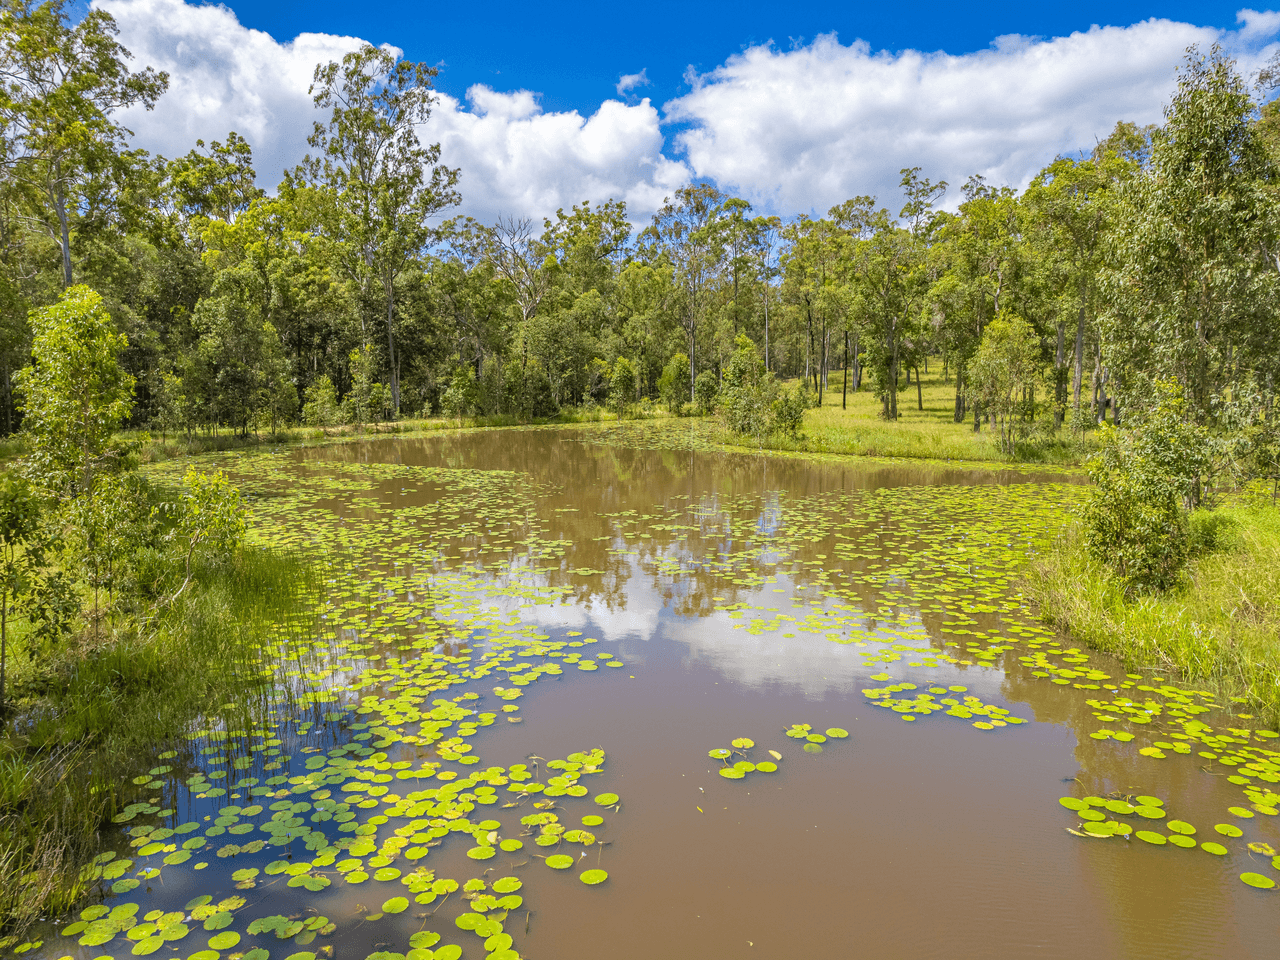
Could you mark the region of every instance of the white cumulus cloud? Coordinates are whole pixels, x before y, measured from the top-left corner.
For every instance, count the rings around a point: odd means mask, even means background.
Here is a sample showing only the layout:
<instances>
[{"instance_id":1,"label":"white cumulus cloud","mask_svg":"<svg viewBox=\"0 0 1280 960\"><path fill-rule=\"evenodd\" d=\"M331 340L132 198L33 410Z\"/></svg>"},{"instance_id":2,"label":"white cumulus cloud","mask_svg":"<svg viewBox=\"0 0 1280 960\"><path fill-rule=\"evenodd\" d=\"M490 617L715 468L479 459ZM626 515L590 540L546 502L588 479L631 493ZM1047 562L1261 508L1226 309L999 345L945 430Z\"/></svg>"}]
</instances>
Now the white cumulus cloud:
<instances>
[{"instance_id":1,"label":"white cumulus cloud","mask_svg":"<svg viewBox=\"0 0 1280 960\"><path fill-rule=\"evenodd\" d=\"M1174 87L1174 73L1187 45L1223 43L1249 73L1275 52L1280 13L1241 9L1235 31L1155 19L1124 27L1097 27L1058 38L1000 37L986 50L965 54L872 51L866 43L841 44L833 34L785 52L768 43L748 48L706 74L687 73L690 91L659 108L634 93L649 81L646 70L619 76L617 100L607 100L591 111L543 111L536 92L473 86L462 99L442 93L421 138L441 143L443 162L461 168L462 211L487 222L506 215L542 217L582 200L624 199L634 220L644 219L668 196L695 177L706 178L774 213L824 212L830 205L864 192L896 207L900 167L921 166L926 176L959 185L974 172L994 183L1021 186L1057 154L1089 148L1121 119L1156 123ZM234 129L252 143L262 185L271 189L285 169L301 160L316 113L307 92L316 63L339 59L363 40L310 32L285 43L242 25L225 6L188 4L180 0L92 0L118 20L121 42L135 54L135 66L149 65L170 72L171 87L152 113L134 109L123 116L138 145L172 158Z\"/></svg>"},{"instance_id":2,"label":"white cumulus cloud","mask_svg":"<svg viewBox=\"0 0 1280 960\"><path fill-rule=\"evenodd\" d=\"M121 42L134 54L134 67L151 66L170 72L170 88L151 113L134 108L121 118L135 133L136 144L169 157L185 154L198 139L220 139L233 129L252 144L261 185L269 188L307 152L306 138L318 116L307 93L316 64L338 59L363 43L361 39L308 33L282 44L263 32L244 27L226 6L194 6L178 0L93 0L118 21ZM462 211L488 223L507 215L545 216L584 200L625 199L635 216L645 217L689 177L686 166L663 155L664 138L657 110L646 99L635 105L606 100L589 118L574 112L544 113L531 91L500 92L481 85L469 89L466 103L442 93L421 138L442 145L442 162L461 169Z\"/></svg>"},{"instance_id":3,"label":"white cumulus cloud","mask_svg":"<svg viewBox=\"0 0 1280 960\"><path fill-rule=\"evenodd\" d=\"M459 186L466 211L487 222L511 214L540 217L583 200L624 199L633 218L647 216L690 177L686 166L663 155L664 140L658 112L646 98L634 106L607 100L587 119L575 111L543 113L529 91L502 93L477 84L468 91L469 111L454 98L442 94L430 125L430 138L440 141L443 161L462 170Z\"/></svg>"},{"instance_id":4,"label":"white cumulus cloud","mask_svg":"<svg viewBox=\"0 0 1280 960\"><path fill-rule=\"evenodd\" d=\"M621 75L617 84L616 89L619 96L624 96L637 87L648 85L650 81L647 76L647 69L643 69L638 73Z\"/></svg>"},{"instance_id":5,"label":"white cumulus cloud","mask_svg":"<svg viewBox=\"0 0 1280 960\"><path fill-rule=\"evenodd\" d=\"M1098 27L1059 38L999 37L988 50L957 56L908 50L893 54L873 51L862 41L843 46L834 35L821 36L805 47L783 51L769 44L751 47L704 75L690 74L693 90L665 105L667 119L685 125L674 140L695 173L778 212L825 212L828 207L856 194L876 194L887 204L896 205L900 168L921 165L925 176L959 185L972 174L982 174L992 183L1022 186L1056 155L1089 148L1119 121L1158 122L1175 85L1175 71L1188 45L1221 42L1239 57L1241 69L1253 70L1275 47L1267 44L1280 29L1280 15L1246 10L1239 14L1241 29L1232 33L1154 18L1128 27Z\"/></svg>"},{"instance_id":6,"label":"white cumulus cloud","mask_svg":"<svg viewBox=\"0 0 1280 960\"><path fill-rule=\"evenodd\" d=\"M228 8L218 5L189 5L177 0L94 0L93 6L112 14L120 29L119 40L133 55L132 68L150 66L170 73L170 86L153 111L129 110L121 119L134 132L136 144L172 159L193 149L196 140L222 140L233 129L252 144L261 185L273 189L284 169L297 163L307 151L306 139L317 116L308 91L316 64L336 60L364 43L357 38L306 32L288 43L279 43L267 33L243 27Z\"/></svg>"}]
</instances>

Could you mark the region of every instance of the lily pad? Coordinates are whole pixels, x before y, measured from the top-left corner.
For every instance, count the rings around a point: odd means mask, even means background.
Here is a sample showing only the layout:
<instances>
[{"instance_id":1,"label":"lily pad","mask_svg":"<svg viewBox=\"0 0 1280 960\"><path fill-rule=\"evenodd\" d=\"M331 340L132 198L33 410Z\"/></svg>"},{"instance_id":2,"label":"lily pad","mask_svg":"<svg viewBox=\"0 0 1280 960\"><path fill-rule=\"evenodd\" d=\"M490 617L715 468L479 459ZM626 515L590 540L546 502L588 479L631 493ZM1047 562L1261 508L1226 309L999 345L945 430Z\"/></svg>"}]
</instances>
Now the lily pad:
<instances>
[{"instance_id":1,"label":"lily pad","mask_svg":"<svg viewBox=\"0 0 1280 960\"><path fill-rule=\"evenodd\" d=\"M1259 889L1273 889L1276 885L1275 881L1268 877L1254 872L1247 872L1240 875L1240 879L1246 884Z\"/></svg>"},{"instance_id":2,"label":"lily pad","mask_svg":"<svg viewBox=\"0 0 1280 960\"><path fill-rule=\"evenodd\" d=\"M605 881L608 876L607 872L601 869L590 869L580 874L580 879L584 884L591 885L596 885Z\"/></svg>"},{"instance_id":3,"label":"lily pad","mask_svg":"<svg viewBox=\"0 0 1280 960\"><path fill-rule=\"evenodd\" d=\"M558 870L567 869L573 866L575 862L574 857L562 854L548 856L545 861L547 866Z\"/></svg>"}]
</instances>

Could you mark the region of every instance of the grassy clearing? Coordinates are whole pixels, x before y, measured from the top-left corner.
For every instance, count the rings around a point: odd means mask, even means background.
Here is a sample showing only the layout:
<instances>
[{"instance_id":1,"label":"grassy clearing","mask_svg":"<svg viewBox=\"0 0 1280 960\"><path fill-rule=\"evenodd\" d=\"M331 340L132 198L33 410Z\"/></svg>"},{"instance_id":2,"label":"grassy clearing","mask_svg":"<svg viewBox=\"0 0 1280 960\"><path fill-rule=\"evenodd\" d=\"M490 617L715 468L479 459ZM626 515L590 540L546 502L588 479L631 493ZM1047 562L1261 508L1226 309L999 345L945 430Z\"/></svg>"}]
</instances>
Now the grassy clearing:
<instances>
[{"instance_id":1,"label":"grassy clearing","mask_svg":"<svg viewBox=\"0 0 1280 960\"><path fill-rule=\"evenodd\" d=\"M1230 525L1221 549L1193 560L1184 587L1164 595L1126 597L1122 584L1086 555L1078 531L1069 532L1026 572L1023 587L1039 604L1044 617L1079 641L1116 656L1135 669L1157 670L1248 700L1254 713L1274 730L1280 722L1280 510L1269 507L1227 507L1216 512Z\"/></svg>"},{"instance_id":2,"label":"grassy clearing","mask_svg":"<svg viewBox=\"0 0 1280 960\"><path fill-rule=\"evenodd\" d=\"M899 395L899 420L893 423L881 419L881 404L869 389L848 392L846 409L842 407L842 371L833 371L821 407L806 411L802 436L797 440L775 435L763 444L768 449L870 456L1007 462L1011 459L999 450L988 429L975 434L971 415L962 423L954 422L955 380L943 381L941 363L932 362L929 373L922 375L919 391L914 382ZM1014 461L1072 464L1080 462L1087 452L1087 439L1081 442L1066 432L1055 435L1035 434L1018 443ZM1037 415L1041 423L1052 418L1047 410Z\"/></svg>"},{"instance_id":3,"label":"grassy clearing","mask_svg":"<svg viewBox=\"0 0 1280 960\"><path fill-rule=\"evenodd\" d=\"M36 918L71 907L87 890L78 868L97 851L99 835L122 804L133 777L155 765L154 757L167 748L183 750L183 735L197 719L214 711L232 717L256 714L267 702L272 673L263 655L290 627L310 618L308 599L319 591L319 576L304 562L258 549L243 549L228 561L206 564L186 594L154 621L142 621L97 639L87 630L52 657L25 656L19 623L16 657L11 661L17 710L0 737L0 920L19 930Z\"/></svg>"}]
</instances>

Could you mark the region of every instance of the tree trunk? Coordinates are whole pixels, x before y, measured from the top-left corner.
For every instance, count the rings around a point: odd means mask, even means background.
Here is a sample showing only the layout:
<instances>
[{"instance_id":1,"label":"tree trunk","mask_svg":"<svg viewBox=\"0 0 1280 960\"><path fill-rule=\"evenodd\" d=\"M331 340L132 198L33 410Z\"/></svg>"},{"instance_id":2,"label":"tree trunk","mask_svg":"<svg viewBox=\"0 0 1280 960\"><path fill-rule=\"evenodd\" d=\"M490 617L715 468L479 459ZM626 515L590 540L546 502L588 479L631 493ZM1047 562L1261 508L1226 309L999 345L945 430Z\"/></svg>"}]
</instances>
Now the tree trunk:
<instances>
[{"instance_id":1,"label":"tree trunk","mask_svg":"<svg viewBox=\"0 0 1280 960\"><path fill-rule=\"evenodd\" d=\"M1073 401L1074 409L1078 412L1080 408L1080 399L1082 383L1083 365L1083 340L1085 317L1085 310L1083 306L1079 310L1075 340L1073 382Z\"/></svg>"},{"instance_id":2,"label":"tree trunk","mask_svg":"<svg viewBox=\"0 0 1280 960\"><path fill-rule=\"evenodd\" d=\"M60 165L55 164L54 168L55 184L55 208L59 223L61 256L63 269L63 277L64 289L73 286L73 270L70 250L69 231L69 222L65 189L60 177Z\"/></svg>"},{"instance_id":3,"label":"tree trunk","mask_svg":"<svg viewBox=\"0 0 1280 960\"><path fill-rule=\"evenodd\" d=\"M849 335L846 330L844 337L844 367L843 378L842 401L842 409L847 409L848 378L849 372Z\"/></svg>"},{"instance_id":4,"label":"tree trunk","mask_svg":"<svg viewBox=\"0 0 1280 960\"><path fill-rule=\"evenodd\" d=\"M398 367L394 339L394 296L393 281L388 281L386 285L387 301L387 329L392 418L398 420L400 413L400 388L398 374Z\"/></svg>"},{"instance_id":5,"label":"tree trunk","mask_svg":"<svg viewBox=\"0 0 1280 960\"><path fill-rule=\"evenodd\" d=\"M916 375L915 379L916 381L918 401L918 411L924 411L922 396L922 387L919 368L917 366L915 371Z\"/></svg>"},{"instance_id":6,"label":"tree trunk","mask_svg":"<svg viewBox=\"0 0 1280 960\"><path fill-rule=\"evenodd\" d=\"M1060 428L1063 421L1067 396L1067 375L1065 353L1065 323L1059 321L1057 325L1057 340L1055 358L1055 388L1054 425L1055 429Z\"/></svg>"}]
</instances>

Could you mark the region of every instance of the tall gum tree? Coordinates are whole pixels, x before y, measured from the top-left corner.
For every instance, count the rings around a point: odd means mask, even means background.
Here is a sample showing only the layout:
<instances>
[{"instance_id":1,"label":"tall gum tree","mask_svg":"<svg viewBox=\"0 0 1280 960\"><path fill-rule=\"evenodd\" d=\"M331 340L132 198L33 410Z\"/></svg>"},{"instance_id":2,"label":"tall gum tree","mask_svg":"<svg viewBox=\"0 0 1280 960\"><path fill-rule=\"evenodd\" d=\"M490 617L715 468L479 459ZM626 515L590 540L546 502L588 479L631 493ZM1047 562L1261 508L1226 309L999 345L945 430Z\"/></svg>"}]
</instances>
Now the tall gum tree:
<instances>
[{"instance_id":1,"label":"tall gum tree","mask_svg":"<svg viewBox=\"0 0 1280 960\"><path fill-rule=\"evenodd\" d=\"M67 0L53 0L37 5L27 0L5 0L0 9L0 162L27 190L33 201L29 218L48 232L60 248L63 288L74 285L73 235L72 224L74 213L121 158L129 131L111 117L119 110L139 104L150 110L168 85L168 75L148 68L133 73L126 65L132 54L115 40L118 29L111 15L100 9L91 9L74 27L68 23Z\"/></svg>"},{"instance_id":2,"label":"tall gum tree","mask_svg":"<svg viewBox=\"0 0 1280 960\"><path fill-rule=\"evenodd\" d=\"M308 142L319 154L307 157L293 175L294 179L327 188L334 195L333 218L317 226L334 238L341 271L357 291L363 347L368 350L376 316L381 313L386 335L388 369L393 415L400 415L399 359L396 352L397 280L419 258L432 236L429 219L461 199L455 189L460 171L439 164L440 144L423 147L416 129L428 121L434 100L431 89L437 70L424 64L401 60L390 50L367 45L338 61L317 66L311 90L316 108L330 112L328 123L316 123Z\"/></svg>"},{"instance_id":3,"label":"tall gum tree","mask_svg":"<svg viewBox=\"0 0 1280 960\"><path fill-rule=\"evenodd\" d=\"M1250 378L1273 391L1276 373L1274 304L1280 291L1280 208L1274 194L1278 169L1258 131L1256 106L1234 62L1215 46L1206 55L1191 47L1180 73L1177 90L1166 112L1166 125L1153 135L1149 168L1120 190L1119 224L1107 244L1110 264L1101 277L1107 308L1100 317L1108 366L1125 377L1117 383L1117 394L1141 405L1154 395L1156 381L1173 378L1183 384L1186 416L1201 424L1213 421L1215 397Z\"/></svg>"}]
</instances>

